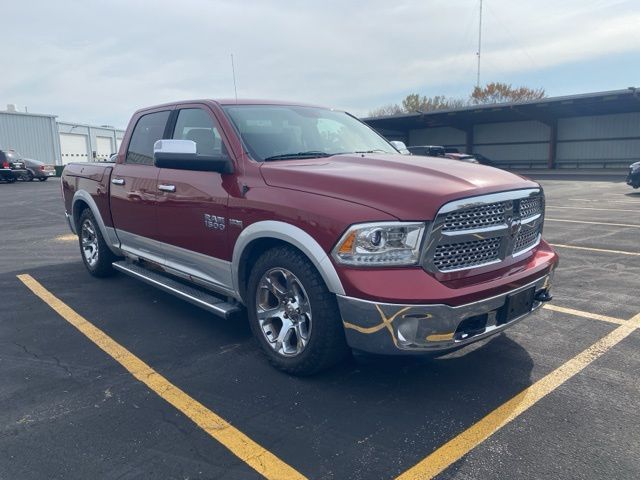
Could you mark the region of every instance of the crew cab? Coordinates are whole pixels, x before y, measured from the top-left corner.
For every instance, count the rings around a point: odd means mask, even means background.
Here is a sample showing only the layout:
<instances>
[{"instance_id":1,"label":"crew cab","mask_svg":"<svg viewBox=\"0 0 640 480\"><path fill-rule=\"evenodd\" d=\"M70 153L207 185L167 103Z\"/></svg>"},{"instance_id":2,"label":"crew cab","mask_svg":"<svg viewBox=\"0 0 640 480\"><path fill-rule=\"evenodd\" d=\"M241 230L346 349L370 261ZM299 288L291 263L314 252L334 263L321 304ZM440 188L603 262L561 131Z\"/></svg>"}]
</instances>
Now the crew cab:
<instances>
[{"instance_id":1,"label":"crew cab","mask_svg":"<svg viewBox=\"0 0 640 480\"><path fill-rule=\"evenodd\" d=\"M78 235L82 259L90 274L100 278L121 271L228 319L246 315L259 346L274 366L292 374L308 375L338 363L351 349L384 354L442 354L503 331L548 301L557 254L542 238L545 199L539 184L505 171L438 158L426 163L401 154L379 134L346 112L308 105L246 100L201 100L166 104L140 110L131 118L115 163L69 163L61 177L68 226Z\"/></svg>"}]
</instances>

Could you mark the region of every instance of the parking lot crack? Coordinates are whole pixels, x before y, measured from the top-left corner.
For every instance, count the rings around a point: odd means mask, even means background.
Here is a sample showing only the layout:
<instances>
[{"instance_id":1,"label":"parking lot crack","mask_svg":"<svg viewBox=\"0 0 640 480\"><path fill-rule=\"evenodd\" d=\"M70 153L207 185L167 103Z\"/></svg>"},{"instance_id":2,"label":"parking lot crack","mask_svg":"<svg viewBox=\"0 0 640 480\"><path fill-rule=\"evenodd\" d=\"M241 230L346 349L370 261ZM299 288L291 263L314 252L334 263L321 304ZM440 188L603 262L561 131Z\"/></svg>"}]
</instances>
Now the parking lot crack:
<instances>
[{"instance_id":1,"label":"parking lot crack","mask_svg":"<svg viewBox=\"0 0 640 480\"><path fill-rule=\"evenodd\" d=\"M41 362L50 364L51 362L46 360L42 358L42 356L32 351L25 345L20 344L14 341L14 344L22 349L27 355L31 356ZM59 360L59 358L53 355L48 356L52 359L55 366L64 371L68 377L73 377L73 374L70 368Z\"/></svg>"}]
</instances>

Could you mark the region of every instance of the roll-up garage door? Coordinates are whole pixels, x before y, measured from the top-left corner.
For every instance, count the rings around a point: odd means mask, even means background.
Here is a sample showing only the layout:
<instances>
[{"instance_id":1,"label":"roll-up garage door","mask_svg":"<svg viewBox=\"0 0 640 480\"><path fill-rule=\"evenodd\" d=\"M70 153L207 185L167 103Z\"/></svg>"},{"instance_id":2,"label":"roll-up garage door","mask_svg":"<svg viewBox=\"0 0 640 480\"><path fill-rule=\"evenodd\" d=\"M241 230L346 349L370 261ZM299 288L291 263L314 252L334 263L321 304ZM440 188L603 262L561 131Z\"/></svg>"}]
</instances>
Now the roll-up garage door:
<instances>
[{"instance_id":1,"label":"roll-up garage door","mask_svg":"<svg viewBox=\"0 0 640 480\"><path fill-rule=\"evenodd\" d=\"M89 160L88 155L88 144L86 135L78 134L72 134L60 133L60 140L62 163L66 165L71 162L85 162Z\"/></svg>"},{"instance_id":2,"label":"roll-up garage door","mask_svg":"<svg viewBox=\"0 0 640 480\"><path fill-rule=\"evenodd\" d=\"M108 160L112 153L115 153L112 146L112 139L108 137L96 136L96 160L101 161Z\"/></svg>"}]
</instances>

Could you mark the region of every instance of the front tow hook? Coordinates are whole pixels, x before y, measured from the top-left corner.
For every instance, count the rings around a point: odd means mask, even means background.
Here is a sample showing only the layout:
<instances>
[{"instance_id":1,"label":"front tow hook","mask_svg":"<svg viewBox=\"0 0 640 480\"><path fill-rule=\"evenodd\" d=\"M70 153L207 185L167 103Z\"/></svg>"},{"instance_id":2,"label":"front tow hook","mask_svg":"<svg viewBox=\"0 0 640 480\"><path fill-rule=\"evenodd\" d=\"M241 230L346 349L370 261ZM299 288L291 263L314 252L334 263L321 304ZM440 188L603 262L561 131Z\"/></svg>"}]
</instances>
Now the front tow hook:
<instances>
[{"instance_id":1,"label":"front tow hook","mask_svg":"<svg viewBox=\"0 0 640 480\"><path fill-rule=\"evenodd\" d=\"M551 301L553 297L552 296L547 290L543 290L535 295L535 300L541 302L546 302Z\"/></svg>"}]
</instances>

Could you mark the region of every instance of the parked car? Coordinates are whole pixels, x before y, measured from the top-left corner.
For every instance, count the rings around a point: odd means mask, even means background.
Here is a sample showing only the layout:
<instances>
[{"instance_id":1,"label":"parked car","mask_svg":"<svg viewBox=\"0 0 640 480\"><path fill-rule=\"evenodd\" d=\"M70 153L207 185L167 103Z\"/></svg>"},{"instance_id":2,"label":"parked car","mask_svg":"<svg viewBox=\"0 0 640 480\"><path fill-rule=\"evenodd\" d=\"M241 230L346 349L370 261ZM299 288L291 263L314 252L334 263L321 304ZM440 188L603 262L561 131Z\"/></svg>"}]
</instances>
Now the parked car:
<instances>
[{"instance_id":1,"label":"parked car","mask_svg":"<svg viewBox=\"0 0 640 480\"><path fill-rule=\"evenodd\" d=\"M10 183L12 183L27 173L24 163L17 152L13 150L0 150L0 180Z\"/></svg>"},{"instance_id":2,"label":"parked car","mask_svg":"<svg viewBox=\"0 0 640 480\"><path fill-rule=\"evenodd\" d=\"M472 155L471 155L464 153L447 153L444 157L448 158L469 163L479 163L479 161Z\"/></svg>"},{"instance_id":3,"label":"parked car","mask_svg":"<svg viewBox=\"0 0 640 480\"><path fill-rule=\"evenodd\" d=\"M487 157L481 154L477 153L472 154L478 162L479 163L483 165L490 166L496 166L495 162Z\"/></svg>"},{"instance_id":4,"label":"parked car","mask_svg":"<svg viewBox=\"0 0 640 480\"><path fill-rule=\"evenodd\" d=\"M626 183L631 186L635 189L640 188L640 162L636 162L631 164L629 168L629 172L626 179Z\"/></svg>"},{"instance_id":5,"label":"parked car","mask_svg":"<svg viewBox=\"0 0 640 480\"><path fill-rule=\"evenodd\" d=\"M23 161L27 170L23 177L24 181L32 181L36 179L42 182L47 180L47 179L56 175L55 169L55 165L46 164L40 161L31 159L23 158Z\"/></svg>"},{"instance_id":6,"label":"parked car","mask_svg":"<svg viewBox=\"0 0 640 480\"><path fill-rule=\"evenodd\" d=\"M538 183L504 171L471 164L462 169L453 161L437 157L422 163L402 155L374 130L347 113L319 107L274 102L201 100L166 104L137 111L131 119L116 163L71 163L62 173L64 205L69 226L78 235L82 261L90 274L99 278L121 271L228 319L244 311L260 347L273 366L293 374L310 374L338 363L352 349L386 354L445 353L501 332L551 299L550 287L559 256L541 237L544 215L544 193Z\"/></svg>"},{"instance_id":7,"label":"parked car","mask_svg":"<svg viewBox=\"0 0 640 480\"><path fill-rule=\"evenodd\" d=\"M446 153L444 147L440 146L434 146L427 145L423 146L410 146L406 148L414 155L428 156L439 157L445 157Z\"/></svg>"},{"instance_id":8,"label":"parked car","mask_svg":"<svg viewBox=\"0 0 640 480\"><path fill-rule=\"evenodd\" d=\"M407 148L405 143L401 141L393 140L389 142L395 147L398 152L404 155L411 155L411 153Z\"/></svg>"}]
</instances>

